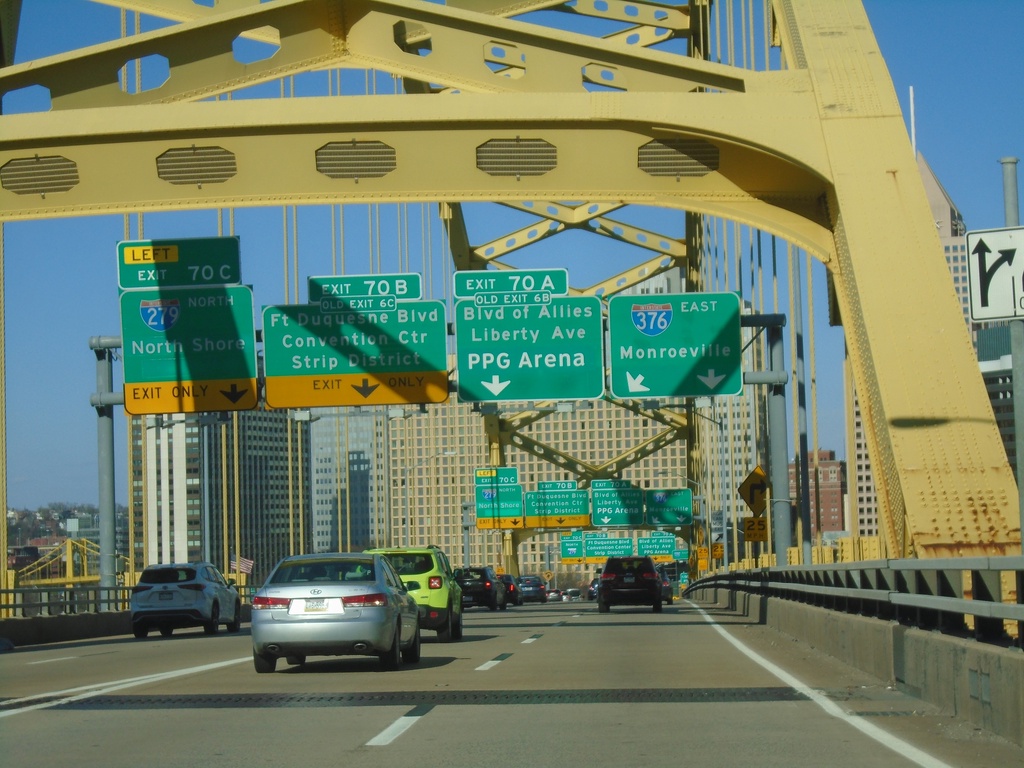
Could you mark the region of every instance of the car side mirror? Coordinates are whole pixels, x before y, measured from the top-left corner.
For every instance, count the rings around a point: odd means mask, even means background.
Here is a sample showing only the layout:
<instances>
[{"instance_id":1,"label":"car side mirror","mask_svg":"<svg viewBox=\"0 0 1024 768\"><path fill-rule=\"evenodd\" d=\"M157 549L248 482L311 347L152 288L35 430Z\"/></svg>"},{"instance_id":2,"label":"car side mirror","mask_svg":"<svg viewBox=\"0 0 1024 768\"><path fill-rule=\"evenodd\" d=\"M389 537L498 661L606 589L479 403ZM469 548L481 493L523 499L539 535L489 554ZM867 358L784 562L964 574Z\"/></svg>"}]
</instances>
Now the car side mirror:
<instances>
[{"instance_id":1,"label":"car side mirror","mask_svg":"<svg viewBox=\"0 0 1024 768\"><path fill-rule=\"evenodd\" d=\"M458 579L462 577L463 575L463 569L461 568L457 568L453 573L453 577L454 579Z\"/></svg>"}]
</instances>

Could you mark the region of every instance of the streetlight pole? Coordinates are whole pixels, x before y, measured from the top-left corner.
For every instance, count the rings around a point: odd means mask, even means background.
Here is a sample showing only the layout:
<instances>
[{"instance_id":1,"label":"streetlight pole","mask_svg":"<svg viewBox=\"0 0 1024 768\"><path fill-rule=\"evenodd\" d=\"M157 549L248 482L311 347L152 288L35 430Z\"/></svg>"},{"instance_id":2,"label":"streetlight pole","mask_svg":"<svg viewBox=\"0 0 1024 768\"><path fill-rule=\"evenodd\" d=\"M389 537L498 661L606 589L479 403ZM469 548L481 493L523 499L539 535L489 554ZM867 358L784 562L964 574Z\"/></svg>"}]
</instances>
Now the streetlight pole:
<instances>
[{"instance_id":1,"label":"streetlight pole","mask_svg":"<svg viewBox=\"0 0 1024 768\"><path fill-rule=\"evenodd\" d=\"M436 458L444 456L452 456L456 455L456 451L452 450L447 450L432 454L424 458L415 464L403 468L403 481L405 516L405 534L404 538L406 547L411 547L411 505L409 493L409 489L410 471L417 469Z\"/></svg>"}]
</instances>

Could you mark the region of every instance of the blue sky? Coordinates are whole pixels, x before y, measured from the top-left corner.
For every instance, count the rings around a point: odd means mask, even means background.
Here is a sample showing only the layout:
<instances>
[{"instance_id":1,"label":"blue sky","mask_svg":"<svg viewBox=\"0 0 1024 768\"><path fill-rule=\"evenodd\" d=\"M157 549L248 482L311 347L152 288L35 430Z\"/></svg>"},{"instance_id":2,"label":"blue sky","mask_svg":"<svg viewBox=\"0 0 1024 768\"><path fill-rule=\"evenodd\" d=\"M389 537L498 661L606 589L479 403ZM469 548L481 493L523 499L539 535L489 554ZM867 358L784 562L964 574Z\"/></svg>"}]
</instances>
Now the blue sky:
<instances>
[{"instance_id":1,"label":"blue sky","mask_svg":"<svg viewBox=\"0 0 1024 768\"><path fill-rule=\"evenodd\" d=\"M89 336L120 334L117 297L116 243L125 238L123 216L10 223L4 229L5 252L8 504L15 508L33 508L53 502L97 503L96 418L88 398L95 388L95 359L88 347ZM865 0L866 7L909 124L909 88L914 88L917 145L963 214L969 230L1004 225L1001 157L1024 154L1021 125L1024 120L1024 64L1018 35L1024 27L1024 1L988 0L966 4L949 0ZM118 10L79 0L25 0L19 62L115 38L119 32ZM285 302L282 276L281 209L238 212L237 229L243 236L243 281L255 283L257 305ZM216 217L211 211L173 216L146 215L145 238L216 235ZM842 452L842 392L835 377L819 376L824 398L821 445ZM364 242L348 251L346 272L377 272L374 245ZM332 271L329 254L315 250L302 252L299 278ZM324 230L331 226L327 209L308 208L300 212L300 227ZM347 215L349 229L373 224L366 208L352 208ZM117 459L123 460L125 421L119 410L116 421ZM421 271L425 266L414 257L411 263L387 265L381 271ZM261 226L274 233L273 247L255 241ZM117 502L125 503L125 476L116 477ZM383 257L402 250L401 243L383 242ZM379 229L383 234L398 227L385 213ZM420 227L414 208L408 229L419 239ZM444 269L435 263L434 281L448 279ZM841 356L841 349L832 348L832 359Z\"/></svg>"}]
</instances>

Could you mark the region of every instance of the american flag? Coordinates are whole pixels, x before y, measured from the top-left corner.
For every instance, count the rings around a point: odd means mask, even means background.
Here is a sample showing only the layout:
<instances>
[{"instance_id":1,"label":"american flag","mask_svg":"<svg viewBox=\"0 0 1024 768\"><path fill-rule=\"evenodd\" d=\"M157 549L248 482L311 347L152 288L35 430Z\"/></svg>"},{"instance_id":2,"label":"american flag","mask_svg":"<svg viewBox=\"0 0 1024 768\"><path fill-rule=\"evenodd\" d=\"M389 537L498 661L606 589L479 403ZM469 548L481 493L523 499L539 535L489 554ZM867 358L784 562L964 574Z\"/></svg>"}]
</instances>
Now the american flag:
<instances>
[{"instance_id":1,"label":"american flag","mask_svg":"<svg viewBox=\"0 0 1024 768\"><path fill-rule=\"evenodd\" d=\"M238 558L232 558L229 565L229 570L249 574L253 572L254 561L243 557Z\"/></svg>"}]
</instances>

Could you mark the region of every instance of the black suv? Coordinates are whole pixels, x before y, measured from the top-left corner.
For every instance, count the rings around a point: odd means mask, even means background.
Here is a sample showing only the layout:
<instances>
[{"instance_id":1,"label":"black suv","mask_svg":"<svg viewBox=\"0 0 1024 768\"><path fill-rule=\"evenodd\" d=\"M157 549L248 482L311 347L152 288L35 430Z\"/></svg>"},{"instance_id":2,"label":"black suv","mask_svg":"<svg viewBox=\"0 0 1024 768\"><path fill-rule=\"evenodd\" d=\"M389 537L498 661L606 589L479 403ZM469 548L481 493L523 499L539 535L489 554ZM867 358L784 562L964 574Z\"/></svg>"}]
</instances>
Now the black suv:
<instances>
[{"instance_id":1,"label":"black suv","mask_svg":"<svg viewBox=\"0 0 1024 768\"><path fill-rule=\"evenodd\" d=\"M655 613L662 612L662 581L651 557L609 557L606 562L598 586L597 599L598 611L604 613L609 612L611 605L650 605Z\"/></svg>"},{"instance_id":2,"label":"black suv","mask_svg":"<svg viewBox=\"0 0 1024 768\"><path fill-rule=\"evenodd\" d=\"M486 606L493 611L500 609L504 611L507 607L505 584L491 567L471 567L456 570L455 577L462 589L462 601L463 607L479 606Z\"/></svg>"}]
</instances>

